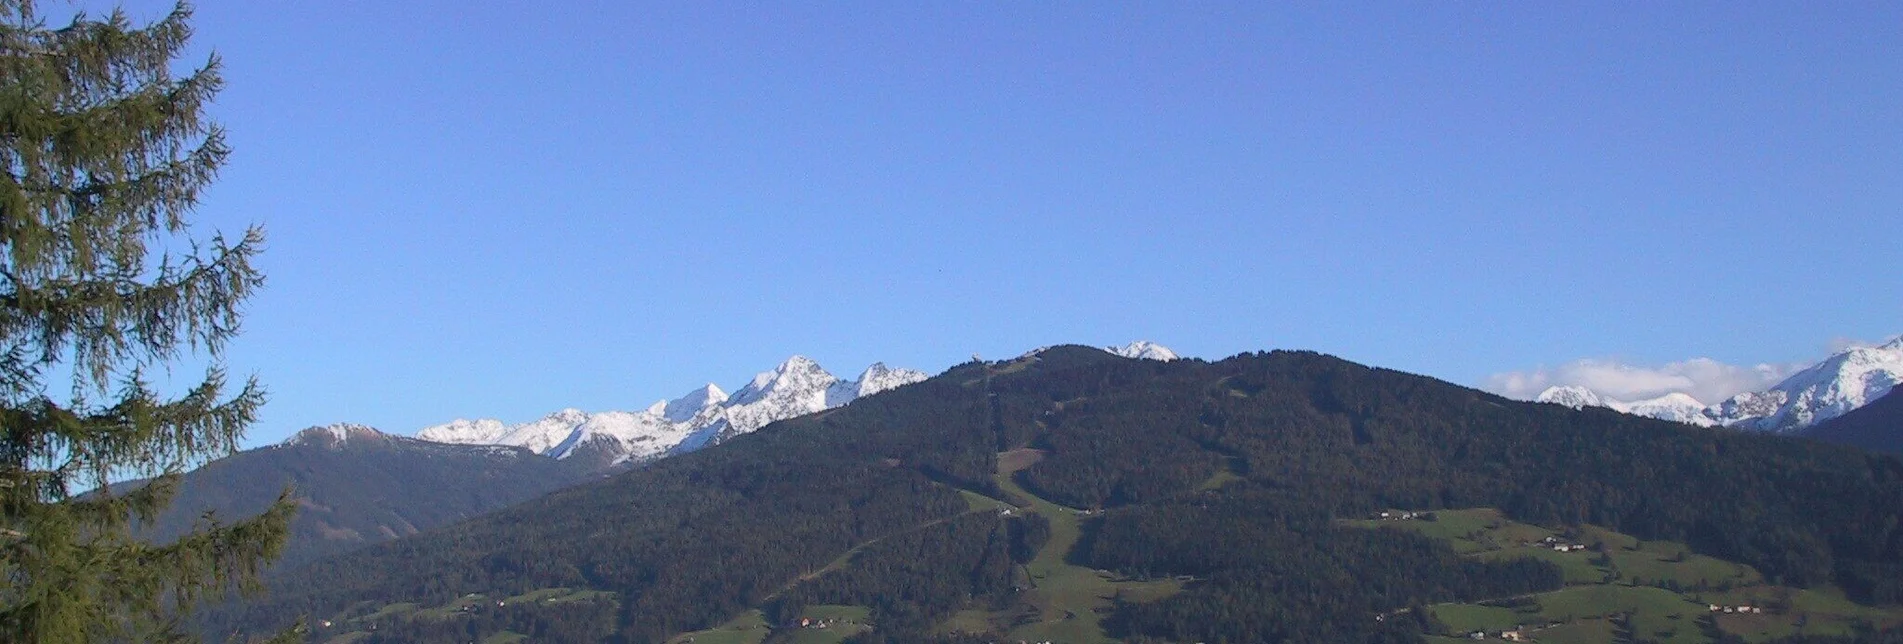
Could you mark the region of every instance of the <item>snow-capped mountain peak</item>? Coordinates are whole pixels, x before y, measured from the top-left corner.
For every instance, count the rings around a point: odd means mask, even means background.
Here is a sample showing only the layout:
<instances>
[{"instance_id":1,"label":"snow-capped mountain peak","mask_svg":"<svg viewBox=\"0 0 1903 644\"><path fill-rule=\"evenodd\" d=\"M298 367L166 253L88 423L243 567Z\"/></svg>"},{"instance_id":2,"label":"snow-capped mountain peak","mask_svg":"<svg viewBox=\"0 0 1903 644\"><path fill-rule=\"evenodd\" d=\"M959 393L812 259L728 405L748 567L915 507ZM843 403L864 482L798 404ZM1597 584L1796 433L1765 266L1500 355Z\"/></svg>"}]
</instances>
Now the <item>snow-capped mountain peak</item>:
<instances>
[{"instance_id":1,"label":"snow-capped mountain peak","mask_svg":"<svg viewBox=\"0 0 1903 644\"><path fill-rule=\"evenodd\" d=\"M1581 409L1585 407L1612 407L1600 396L1588 388L1576 386L1553 386L1543 391L1535 398L1536 402L1560 404L1575 409Z\"/></svg>"},{"instance_id":2,"label":"snow-capped mountain peak","mask_svg":"<svg viewBox=\"0 0 1903 644\"><path fill-rule=\"evenodd\" d=\"M483 419L471 420L458 418L448 423L425 428L416 433L419 439L435 442L459 444L493 444L510 431L510 426L500 421L492 419Z\"/></svg>"},{"instance_id":3,"label":"snow-capped mountain peak","mask_svg":"<svg viewBox=\"0 0 1903 644\"><path fill-rule=\"evenodd\" d=\"M1767 391L1742 394L1715 407L1709 412L1715 420L1727 425L1780 433L1793 432L1841 415L1879 398L1903 380L1903 337L1879 346L1850 348L1791 376Z\"/></svg>"},{"instance_id":4,"label":"snow-capped mountain peak","mask_svg":"<svg viewBox=\"0 0 1903 644\"><path fill-rule=\"evenodd\" d=\"M638 412L610 411L590 414L577 409L566 409L530 423L508 425L496 420L458 420L420 430L418 438L439 442L517 446L557 458L568 458L584 446L601 445L613 450L615 461L638 461L698 449L759 428L773 422L842 405L862 397L926 379L926 373L907 369L895 369L878 362L866 369L857 380L840 380L811 359L796 354L769 371L759 373L731 396L717 386L709 383L673 400L658 401Z\"/></svg>"},{"instance_id":5,"label":"snow-capped mountain peak","mask_svg":"<svg viewBox=\"0 0 1903 644\"><path fill-rule=\"evenodd\" d=\"M1847 349L1792 375L1768 390L1742 393L1708 407L1688 395L1676 391L1654 399L1630 402L1609 398L1582 387L1571 386L1553 387L1542 392L1535 400L1563 404L1573 407L1599 406L1633 414L1701 425L1723 425L1737 428L1782 433L1796 432L1851 411L1879 398L1903 381L1903 335L1882 345Z\"/></svg>"},{"instance_id":6,"label":"snow-capped mountain peak","mask_svg":"<svg viewBox=\"0 0 1903 644\"><path fill-rule=\"evenodd\" d=\"M1138 340L1120 347L1116 346L1106 347L1105 350L1116 355L1128 358L1167 361L1176 360L1181 357L1171 349L1147 340Z\"/></svg>"},{"instance_id":7,"label":"snow-capped mountain peak","mask_svg":"<svg viewBox=\"0 0 1903 644\"><path fill-rule=\"evenodd\" d=\"M541 419L513 427L495 443L525 447L537 453L546 453L558 446L573 443L569 439L579 426L589 419L589 414L578 409L569 408L551 414Z\"/></svg>"},{"instance_id":8,"label":"snow-capped mountain peak","mask_svg":"<svg viewBox=\"0 0 1903 644\"><path fill-rule=\"evenodd\" d=\"M757 374L750 382L735 393L730 400L732 404L743 405L758 401L780 391L792 391L794 395L824 390L839 380L816 362L804 356L793 355L772 370Z\"/></svg>"},{"instance_id":9,"label":"snow-capped mountain peak","mask_svg":"<svg viewBox=\"0 0 1903 644\"><path fill-rule=\"evenodd\" d=\"M771 371L759 374L747 385L733 395L724 407L729 433L750 432L773 421L818 411L850 401L852 388L843 386L840 380L819 366L817 362L796 354Z\"/></svg>"},{"instance_id":10,"label":"snow-capped mountain peak","mask_svg":"<svg viewBox=\"0 0 1903 644\"><path fill-rule=\"evenodd\" d=\"M1573 386L1555 386L1547 389L1536 397L1536 401L1563 405L1576 409L1588 407L1603 407L1630 414L1704 426L1716 424L1704 415L1705 405L1689 395L1675 392L1654 398L1630 402L1607 398L1585 387Z\"/></svg>"},{"instance_id":11,"label":"snow-capped mountain peak","mask_svg":"<svg viewBox=\"0 0 1903 644\"><path fill-rule=\"evenodd\" d=\"M278 445L284 446L307 445L315 445L335 448L343 445L353 438L377 438L387 436L376 429L364 425L352 423L336 423L331 425L315 426L302 430Z\"/></svg>"},{"instance_id":12,"label":"snow-capped mountain peak","mask_svg":"<svg viewBox=\"0 0 1903 644\"><path fill-rule=\"evenodd\" d=\"M927 379L929 376L923 372L909 369L893 369L881 362L875 362L862 372L856 382L856 397L864 397Z\"/></svg>"},{"instance_id":13,"label":"snow-capped mountain peak","mask_svg":"<svg viewBox=\"0 0 1903 644\"><path fill-rule=\"evenodd\" d=\"M709 383L674 400L656 404L660 406L657 414L671 422L685 422L692 419L707 407L720 405L728 400L728 395L716 385Z\"/></svg>"},{"instance_id":14,"label":"snow-capped mountain peak","mask_svg":"<svg viewBox=\"0 0 1903 644\"><path fill-rule=\"evenodd\" d=\"M1686 393L1672 392L1655 398L1626 403L1623 412L1636 415L1702 426L1710 426L1717 423L1705 413L1707 406Z\"/></svg>"}]
</instances>

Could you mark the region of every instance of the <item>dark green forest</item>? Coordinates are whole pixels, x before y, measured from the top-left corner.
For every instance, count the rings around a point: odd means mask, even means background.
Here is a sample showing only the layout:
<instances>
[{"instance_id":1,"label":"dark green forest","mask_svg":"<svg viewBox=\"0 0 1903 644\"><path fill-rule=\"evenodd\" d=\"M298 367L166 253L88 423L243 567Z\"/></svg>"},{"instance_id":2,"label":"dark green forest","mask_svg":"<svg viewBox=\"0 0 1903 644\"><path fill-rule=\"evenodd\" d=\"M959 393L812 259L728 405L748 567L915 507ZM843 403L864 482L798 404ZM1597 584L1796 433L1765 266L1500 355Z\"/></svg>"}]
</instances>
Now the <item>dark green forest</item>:
<instances>
[{"instance_id":1,"label":"dark green forest","mask_svg":"<svg viewBox=\"0 0 1903 644\"><path fill-rule=\"evenodd\" d=\"M1752 565L1779 584L1838 586L1859 602L1891 605L1903 600L1903 464L1896 457L1797 439L1687 426L1597 410L1513 401L1448 383L1307 352L1245 354L1217 362L1128 360L1083 347L1057 347L1017 361L963 364L925 382L862 399L842 408L781 422L708 450L662 460L640 470L556 493L463 523L302 566L275 576L269 598L208 613L207 633L260 632L305 616L324 620L372 602L440 604L467 593L512 594L558 586L615 592L613 606L562 631L533 611L494 611L483 624L549 640L650 642L717 625L752 607L782 621L810 603L871 606L877 629L859 641L932 642L933 626L957 610L1009 607L1024 587L1014 571L1043 548L1052 528L1035 517L1007 517L968 505L965 492L1023 504L997 484L998 452L1019 448L1043 449L1044 458L1012 479L1037 496L1087 512L1083 537L1065 558L1134 578L1190 578L1181 592L1154 602L1119 602L1102 620L1107 633L1131 641L1418 641L1430 624L1373 617L1429 603L1505 596L1559 587L1559 570L1532 560L1480 563L1415 534L1345 528L1337 522L1385 508L1497 507L1516 520L1545 525L1597 524L1642 538L1684 542L1699 553ZM472 619L453 633L407 633L411 641L468 641Z\"/></svg>"},{"instance_id":2,"label":"dark green forest","mask_svg":"<svg viewBox=\"0 0 1903 644\"><path fill-rule=\"evenodd\" d=\"M472 517L591 479L603 468L599 460L543 458L521 448L437 444L356 427L340 442L325 428L308 429L285 443L241 452L212 462L183 476L176 499L140 535L158 543L177 538L209 514L225 520L256 515L289 489L301 507L291 525L291 535L277 566L289 567Z\"/></svg>"}]
</instances>

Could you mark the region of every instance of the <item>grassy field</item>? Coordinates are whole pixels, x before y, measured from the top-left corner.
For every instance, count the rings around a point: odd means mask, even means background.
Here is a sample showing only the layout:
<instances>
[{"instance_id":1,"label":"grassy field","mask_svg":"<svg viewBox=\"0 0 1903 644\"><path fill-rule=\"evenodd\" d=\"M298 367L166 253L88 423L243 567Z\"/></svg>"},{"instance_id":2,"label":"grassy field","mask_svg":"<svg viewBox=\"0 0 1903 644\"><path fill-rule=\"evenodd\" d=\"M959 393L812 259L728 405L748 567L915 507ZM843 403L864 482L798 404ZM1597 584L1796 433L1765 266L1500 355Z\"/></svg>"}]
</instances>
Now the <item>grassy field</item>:
<instances>
[{"instance_id":1,"label":"grassy field","mask_svg":"<svg viewBox=\"0 0 1903 644\"><path fill-rule=\"evenodd\" d=\"M976 511L990 510L994 511L1013 508L1010 504L978 493L966 490L959 490L971 510Z\"/></svg>"},{"instance_id":2,"label":"grassy field","mask_svg":"<svg viewBox=\"0 0 1903 644\"><path fill-rule=\"evenodd\" d=\"M417 620L444 620L453 619L466 614L465 610L483 610L500 602L506 605L584 601L614 601L616 595L612 592L567 588L545 588L501 599L478 593L466 594L442 605L426 607L406 602L378 605L372 602L361 602L324 621L317 622L312 626L326 630L333 628L344 631L322 640L326 644L350 644L369 636L368 630L378 623ZM528 641L527 635L505 631L480 640L485 644L505 644Z\"/></svg>"},{"instance_id":3,"label":"grassy field","mask_svg":"<svg viewBox=\"0 0 1903 644\"><path fill-rule=\"evenodd\" d=\"M726 623L711 629L681 634L669 640L669 644L759 644L769 635L769 627L762 613L757 610L749 610Z\"/></svg>"},{"instance_id":4,"label":"grassy field","mask_svg":"<svg viewBox=\"0 0 1903 644\"><path fill-rule=\"evenodd\" d=\"M1432 608L1431 612L1435 618L1447 626L1450 631L1456 633L1467 633L1475 631L1496 631L1517 626L1524 621L1524 617L1512 609L1470 604L1449 604Z\"/></svg>"},{"instance_id":5,"label":"grassy field","mask_svg":"<svg viewBox=\"0 0 1903 644\"><path fill-rule=\"evenodd\" d=\"M1226 457L1222 460L1224 466L1199 485L1199 491L1206 491L1215 490L1232 483L1244 480L1244 477L1237 473L1239 459L1235 457Z\"/></svg>"},{"instance_id":6,"label":"grassy field","mask_svg":"<svg viewBox=\"0 0 1903 644\"><path fill-rule=\"evenodd\" d=\"M1555 529L1513 522L1491 509L1436 511L1433 520L1356 520L1343 523L1367 528L1409 530L1444 542L1467 556L1486 559L1534 558L1554 563L1563 571L1567 588L1500 603L1444 604L1427 608L1455 636L1476 631L1497 632L1522 628L1535 642L1602 643L1630 637L1670 644L1701 644L1711 641L1701 620L1754 643L1795 634L1850 634L1858 624L1885 626L1903 622L1903 609L1860 606L1832 588L1797 589L1768 585L1753 567L1691 553L1683 543L1642 540L1594 525ZM1759 606L1763 613L1714 613L1709 606ZM1584 545L1586 549L1555 551L1553 543ZM1430 641L1472 641L1457 637L1430 637ZM1724 591L1690 590L1698 588L1728 588Z\"/></svg>"},{"instance_id":7,"label":"grassy field","mask_svg":"<svg viewBox=\"0 0 1903 644\"><path fill-rule=\"evenodd\" d=\"M1610 619L1595 619L1579 620L1534 632L1538 642L1558 644L1601 644L1615 641L1617 629Z\"/></svg>"},{"instance_id":8,"label":"grassy field","mask_svg":"<svg viewBox=\"0 0 1903 644\"><path fill-rule=\"evenodd\" d=\"M870 608L863 606L816 605L805 607L799 617L816 621L830 620L824 627L815 624L809 627L792 629L788 641L797 644L838 644L847 638L871 629ZM712 629L681 634L669 639L669 644L759 644L771 634L772 629L759 610L750 610L728 622Z\"/></svg>"},{"instance_id":9,"label":"grassy field","mask_svg":"<svg viewBox=\"0 0 1903 644\"><path fill-rule=\"evenodd\" d=\"M997 455L998 471L999 475L1006 478L1035 464L1043 459L1046 455L1045 451L1029 448L1022 448L1001 452Z\"/></svg>"},{"instance_id":10,"label":"grassy field","mask_svg":"<svg viewBox=\"0 0 1903 644\"><path fill-rule=\"evenodd\" d=\"M1429 608L1434 617L1456 633L1526 629L1538 641L1579 641L1583 637L1596 637L1617 620L1627 621L1633 633L1647 639L1665 643L1686 642L1709 642L1695 620L1707 612L1706 605L1694 603L1680 594L1658 588L1598 584L1575 586L1549 593L1533 595L1527 605L1513 608L1468 604L1445 604ZM1552 625L1577 626L1549 634ZM1611 639L1587 639L1586 641L1609 642Z\"/></svg>"},{"instance_id":11,"label":"grassy field","mask_svg":"<svg viewBox=\"0 0 1903 644\"><path fill-rule=\"evenodd\" d=\"M1025 567L1033 588L1026 593L1026 601L1037 609L1038 620L1012 629L1006 637L1013 640L1072 642L1082 644L1112 641L1102 633L1098 611L1109 606L1117 590L1109 576L1091 569L1068 564L1063 560L1081 537L1081 513L1077 510L1058 505L1029 493L1016 483L1011 474L1015 471L1001 466L996 481L1008 493L1027 500L1031 505L1030 510L1048 518L1051 528L1051 536L1041 551Z\"/></svg>"},{"instance_id":12,"label":"grassy field","mask_svg":"<svg viewBox=\"0 0 1903 644\"><path fill-rule=\"evenodd\" d=\"M1690 593L1694 600L1719 605L1746 605L1768 607L1779 612L1772 614L1719 614L1715 616L1720 629L1755 640L1768 639L1801 633L1821 635L1852 635L1861 623L1880 628L1903 623L1903 610L1879 608L1859 605L1846 599L1839 590L1833 588L1795 589L1772 586L1751 586L1720 592Z\"/></svg>"},{"instance_id":13,"label":"grassy field","mask_svg":"<svg viewBox=\"0 0 1903 644\"><path fill-rule=\"evenodd\" d=\"M555 603L609 599L615 597L613 592L558 587L540 589L503 599L506 604L513 604L534 602Z\"/></svg>"},{"instance_id":14,"label":"grassy field","mask_svg":"<svg viewBox=\"0 0 1903 644\"><path fill-rule=\"evenodd\" d=\"M1028 492L1012 476L1042 459L1045 453L1028 448L999 453L995 480L1006 498L1021 499L1021 510L1045 516L1051 523L1051 537L1033 559L1022 567L1022 573L1029 586L1021 605L998 611L971 609L957 612L939 625L939 632L991 633L1006 632L1005 641L1042 641L1084 643L1111 642L1100 626L1101 613L1110 607L1114 598L1137 602L1156 601L1181 591L1184 582L1174 580L1142 581L1123 579L1112 573L1069 564L1065 560L1081 537L1087 512L1053 503Z\"/></svg>"}]
</instances>

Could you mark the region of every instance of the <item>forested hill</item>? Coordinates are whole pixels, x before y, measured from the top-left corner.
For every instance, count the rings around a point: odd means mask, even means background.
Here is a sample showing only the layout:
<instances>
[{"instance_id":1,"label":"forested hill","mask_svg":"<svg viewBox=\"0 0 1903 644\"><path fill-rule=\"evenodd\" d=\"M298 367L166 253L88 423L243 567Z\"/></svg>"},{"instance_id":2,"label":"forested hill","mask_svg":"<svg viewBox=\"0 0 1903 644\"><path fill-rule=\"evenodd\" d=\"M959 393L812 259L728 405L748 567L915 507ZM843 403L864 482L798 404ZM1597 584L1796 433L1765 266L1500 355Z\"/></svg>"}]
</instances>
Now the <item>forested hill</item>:
<instances>
[{"instance_id":1,"label":"forested hill","mask_svg":"<svg viewBox=\"0 0 1903 644\"><path fill-rule=\"evenodd\" d=\"M1373 618L1425 603L1478 600L1558 587L1558 569L1535 561L1490 562L1458 557L1443 544L1399 531L1350 529L1336 521L1386 508L1497 507L1516 520L1543 525L1599 524L1642 538L1686 542L1699 553L1749 564L1777 583L1800 586L1834 584L1862 602L1894 603L1903 597L1903 462L1888 456L1801 440L1694 427L1597 410L1518 402L1431 379L1304 352L1249 353L1218 362L1129 360L1081 347L1058 347L1010 362L965 364L924 382L865 398L842 408L778 423L730 443L554 494L467 522L326 560L279 577L268 600L212 615L212 629L276 626L306 614L315 622L365 623L379 607L402 601L432 607L474 593L505 597L553 587L614 592L614 608L564 618L498 617L541 641L655 641L720 624L751 608L783 622L807 605L863 605L875 629L860 640L908 642L987 628L966 618L1030 610L1028 618L1126 640L1219 641L1418 641L1425 624ZM1050 610L1063 601L1048 584L1072 570L1111 570L1127 579L1188 579L1148 601L1119 600L1104 613ZM470 640L478 621L397 634L394 624L365 641Z\"/></svg>"},{"instance_id":2,"label":"forested hill","mask_svg":"<svg viewBox=\"0 0 1903 644\"><path fill-rule=\"evenodd\" d=\"M603 461L582 456L566 461L544 458L519 448L438 444L384 433L364 426L335 425L306 429L284 443L239 452L184 474L174 501L142 535L161 542L177 538L209 512L224 520L250 516L264 510L288 488L300 506L279 566L291 566L472 517L592 478L600 469Z\"/></svg>"}]
</instances>

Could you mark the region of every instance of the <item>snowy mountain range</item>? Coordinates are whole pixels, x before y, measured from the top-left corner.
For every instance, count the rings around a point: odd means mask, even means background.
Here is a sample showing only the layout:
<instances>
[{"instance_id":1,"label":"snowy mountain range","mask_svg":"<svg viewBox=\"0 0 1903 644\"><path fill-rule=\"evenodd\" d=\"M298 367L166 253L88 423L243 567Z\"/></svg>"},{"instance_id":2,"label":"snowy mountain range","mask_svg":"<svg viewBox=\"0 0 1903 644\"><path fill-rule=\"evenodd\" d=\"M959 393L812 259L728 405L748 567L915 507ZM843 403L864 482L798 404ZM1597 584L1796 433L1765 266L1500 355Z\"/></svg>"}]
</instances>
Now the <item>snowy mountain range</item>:
<instances>
[{"instance_id":1,"label":"snowy mountain range","mask_svg":"<svg viewBox=\"0 0 1903 644\"><path fill-rule=\"evenodd\" d=\"M1720 403L1708 406L1684 393L1670 393L1657 398L1638 401L1619 401L1578 386L1557 386L1543 391L1535 400L1579 408L1587 406L1605 407L1626 413L1706 426L1725 426L1776 433L1798 433L1814 425L1847 413L1883 396L1903 380L1903 336L1880 346L1849 348L1791 376L1766 391L1742 393Z\"/></svg>"},{"instance_id":2,"label":"snowy mountain range","mask_svg":"<svg viewBox=\"0 0 1903 644\"><path fill-rule=\"evenodd\" d=\"M865 369L856 380L841 380L807 357L795 355L774 369L760 373L731 396L711 382L673 400L661 400L640 411L608 411L593 413L568 408L534 421L511 426L495 419L459 419L417 431L419 439L442 443L516 446L559 459L567 458L585 448L604 451L612 463L639 462L709 446L777 421L840 406L865 396L926 379L928 374L915 370L890 368L880 362Z\"/></svg>"},{"instance_id":3,"label":"snowy mountain range","mask_svg":"<svg viewBox=\"0 0 1903 644\"><path fill-rule=\"evenodd\" d=\"M892 368L880 362L867 367L855 380L840 380L809 358L795 354L772 370L759 373L731 395L711 382L675 399L658 401L638 412L608 411L591 414L578 409L565 409L531 422L512 425L493 419L459 419L417 431L417 439L442 443L520 447L562 460L587 450L607 459L608 464L639 462L700 449L755 430L773 422L838 407L867 396L927 379L928 375L918 370ZM1107 352L1134 359L1174 360L1180 357L1168 348L1149 341L1138 341L1122 346L1105 347Z\"/></svg>"},{"instance_id":4,"label":"snowy mountain range","mask_svg":"<svg viewBox=\"0 0 1903 644\"><path fill-rule=\"evenodd\" d=\"M1573 386L1556 386L1543 391L1536 401L1560 404L1577 409L1585 407L1604 407L1625 413L1710 427L1718 423L1704 414L1708 406L1687 394L1675 392L1655 398L1629 402L1603 396L1585 387Z\"/></svg>"}]
</instances>

